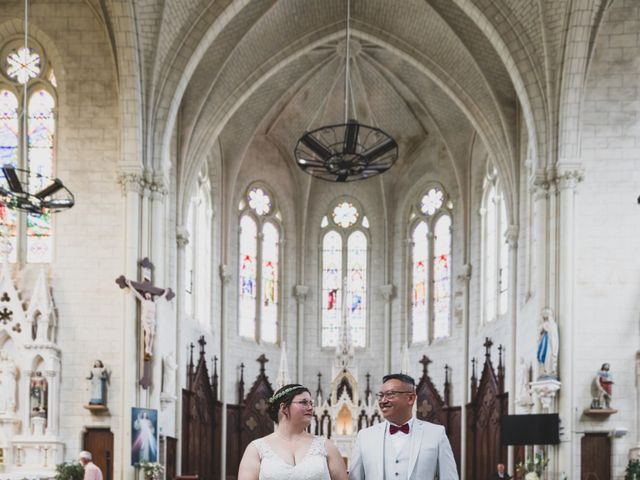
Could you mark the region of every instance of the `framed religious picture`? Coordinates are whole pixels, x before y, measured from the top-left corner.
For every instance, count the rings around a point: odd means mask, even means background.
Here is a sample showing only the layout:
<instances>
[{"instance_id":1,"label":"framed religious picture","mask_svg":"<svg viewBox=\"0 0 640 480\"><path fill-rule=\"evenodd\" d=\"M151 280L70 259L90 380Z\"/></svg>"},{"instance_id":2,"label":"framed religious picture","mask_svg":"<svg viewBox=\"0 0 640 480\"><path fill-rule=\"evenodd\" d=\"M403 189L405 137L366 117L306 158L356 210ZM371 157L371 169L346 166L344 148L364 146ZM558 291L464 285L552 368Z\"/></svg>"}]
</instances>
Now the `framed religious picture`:
<instances>
[{"instance_id":1,"label":"framed religious picture","mask_svg":"<svg viewBox=\"0 0 640 480\"><path fill-rule=\"evenodd\" d=\"M135 466L142 462L158 462L158 410L133 407L131 418L131 437L132 441L131 454L131 464Z\"/></svg>"}]
</instances>

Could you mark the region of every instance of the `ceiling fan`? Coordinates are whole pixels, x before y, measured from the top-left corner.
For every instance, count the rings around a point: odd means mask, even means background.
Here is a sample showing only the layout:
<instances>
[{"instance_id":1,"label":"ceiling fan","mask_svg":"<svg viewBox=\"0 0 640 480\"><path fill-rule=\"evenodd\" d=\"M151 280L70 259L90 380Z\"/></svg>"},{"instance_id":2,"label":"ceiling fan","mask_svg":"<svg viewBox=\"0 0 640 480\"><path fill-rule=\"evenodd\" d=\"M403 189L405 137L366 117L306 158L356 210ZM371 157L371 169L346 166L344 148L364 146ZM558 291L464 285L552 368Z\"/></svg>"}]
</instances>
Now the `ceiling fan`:
<instances>
[{"instance_id":1,"label":"ceiling fan","mask_svg":"<svg viewBox=\"0 0 640 480\"><path fill-rule=\"evenodd\" d=\"M56 212L68 209L74 206L75 202L74 196L59 178L50 178L40 174L35 174L24 169L20 169L10 164L5 164L0 169L2 173L0 177L0 204L4 205L9 208L25 211L29 213L39 215L50 212ZM33 191L29 184L31 179L31 185L36 184L42 185L41 189Z\"/></svg>"}]
</instances>

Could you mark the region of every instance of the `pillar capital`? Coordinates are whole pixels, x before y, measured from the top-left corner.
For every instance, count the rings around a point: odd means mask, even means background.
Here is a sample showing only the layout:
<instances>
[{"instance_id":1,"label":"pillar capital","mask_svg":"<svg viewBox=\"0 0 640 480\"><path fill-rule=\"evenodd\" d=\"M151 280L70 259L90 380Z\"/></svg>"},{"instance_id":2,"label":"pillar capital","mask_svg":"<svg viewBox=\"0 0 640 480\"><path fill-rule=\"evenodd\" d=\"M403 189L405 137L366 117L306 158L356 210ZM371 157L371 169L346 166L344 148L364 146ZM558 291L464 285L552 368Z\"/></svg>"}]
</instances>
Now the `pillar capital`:
<instances>
[{"instance_id":1,"label":"pillar capital","mask_svg":"<svg viewBox=\"0 0 640 480\"><path fill-rule=\"evenodd\" d=\"M510 249L514 249L518 247L519 226L514 224L507 226L505 234L505 239Z\"/></svg>"},{"instance_id":2,"label":"pillar capital","mask_svg":"<svg viewBox=\"0 0 640 480\"><path fill-rule=\"evenodd\" d=\"M395 291L395 288L393 284L388 284L384 285L379 286L379 292L385 302L389 302L393 299Z\"/></svg>"},{"instance_id":3,"label":"pillar capital","mask_svg":"<svg viewBox=\"0 0 640 480\"><path fill-rule=\"evenodd\" d=\"M179 249L183 249L188 245L190 237L190 233L184 225L179 225L176 229L176 241Z\"/></svg>"},{"instance_id":4,"label":"pillar capital","mask_svg":"<svg viewBox=\"0 0 640 480\"><path fill-rule=\"evenodd\" d=\"M555 181L559 190L572 190L576 188L579 183L583 181L584 177L584 169L581 165L573 164L571 165L559 165L556 169Z\"/></svg>"},{"instance_id":5,"label":"pillar capital","mask_svg":"<svg viewBox=\"0 0 640 480\"><path fill-rule=\"evenodd\" d=\"M295 285L293 294L296 299L297 303L300 304L305 303L306 300L308 296L309 291L309 287L305 285Z\"/></svg>"}]
</instances>

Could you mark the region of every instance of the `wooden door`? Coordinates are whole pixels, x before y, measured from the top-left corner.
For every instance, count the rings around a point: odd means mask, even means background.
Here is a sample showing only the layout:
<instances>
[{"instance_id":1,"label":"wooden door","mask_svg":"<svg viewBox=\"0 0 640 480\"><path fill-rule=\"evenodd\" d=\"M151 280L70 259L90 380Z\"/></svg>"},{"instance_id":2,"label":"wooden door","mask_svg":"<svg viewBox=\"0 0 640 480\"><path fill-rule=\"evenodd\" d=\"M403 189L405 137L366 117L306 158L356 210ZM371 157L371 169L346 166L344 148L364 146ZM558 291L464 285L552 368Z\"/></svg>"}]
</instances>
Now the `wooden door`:
<instances>
[{"instance_id":1,"label":"wooden door","mask_svg":"<svg viewBox=\"0 0 640 480\"><path fill-rule=\"evenodd\" d=\"M177 473L177 438L167 436L165 439L166 443L166 447L165 468L166 466L165 476L166 480L175 480Z\"/></svg>"},{"instance_id":2,"label":"wooden door","mask_svg":"<svg viewBox=\"0 0 640 480\"><path fill-rule=\"evenodd\" d=\"M608 433L586 433L581 442L581 480L611 480L611 443Z\"/></svg>"},{"instance_id":3,"label":"wooden door","mask_svg":"<svg viewBox=\"0 0 640 480\"><path fill-rule=\"evenodd\" d=\"M90 452L93 458L93 462L99 467L103 474L103 480L113 480L113 462L114 440L113 433L107 428L88 428L84 434L83 449Z\"/></svg>"}]
</instances>

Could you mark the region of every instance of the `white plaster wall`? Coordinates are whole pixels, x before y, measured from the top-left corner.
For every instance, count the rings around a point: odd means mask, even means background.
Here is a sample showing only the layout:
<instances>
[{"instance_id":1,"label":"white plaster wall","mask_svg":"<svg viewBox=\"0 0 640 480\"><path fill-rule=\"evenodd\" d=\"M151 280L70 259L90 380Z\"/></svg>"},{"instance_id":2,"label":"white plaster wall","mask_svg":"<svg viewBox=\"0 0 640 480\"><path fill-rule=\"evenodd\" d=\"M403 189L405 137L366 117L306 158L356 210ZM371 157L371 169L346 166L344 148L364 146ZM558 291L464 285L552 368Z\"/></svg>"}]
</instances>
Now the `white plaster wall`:
<instances>
[{"instance_id":1,"label":"white plaster wall","mask_svg":"<svg viewBox=\"0 0 640 480\"><path fill-rule=\"evenodd\" d=\"M640 230L640 207L637 203L640 181L640 86L638 79L640 72L640 5L632 1L616 1L608 11L597 40L586 89L582 127L582 157L586 172L576 203L576 250L575 345L579 347L575 353L575 402L578 431L610 431L615 428L629 428L629 435L620 439L612 439L614 478L622 478L629 448L638 443L635 371L635 355L639 348L638 320L640 309L640 258L637 254ZM580 415L581 410L589 406L591 379L603 362L610 362L615 381L612 406L619 412L604 420L596 420Z\"/></svg>"}]
</instances>

